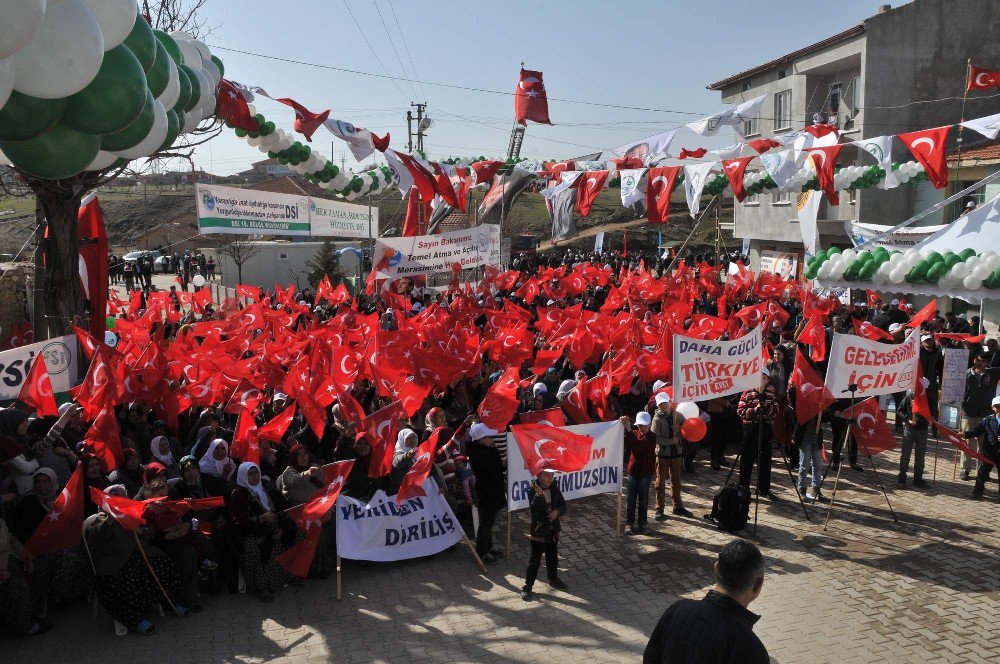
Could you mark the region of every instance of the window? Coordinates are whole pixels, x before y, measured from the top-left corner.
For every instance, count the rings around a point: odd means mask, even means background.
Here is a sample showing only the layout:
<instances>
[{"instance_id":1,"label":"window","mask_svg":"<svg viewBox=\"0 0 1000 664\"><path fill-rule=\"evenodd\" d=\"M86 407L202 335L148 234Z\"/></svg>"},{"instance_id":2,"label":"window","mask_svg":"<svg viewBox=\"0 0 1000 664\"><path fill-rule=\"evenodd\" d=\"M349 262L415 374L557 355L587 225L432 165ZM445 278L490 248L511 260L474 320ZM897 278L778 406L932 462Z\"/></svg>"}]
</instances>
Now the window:
<instances>
[{"instance_id":1,"label":"window","mask_svg":"<svg viewBox=\"0 0 1000 664\"><path fill-rule=\"evenodd\" d=\"M830 85L827 110L828 110L828 123L838 126L841 126L840 117L842 94L842 85L839 81Z\"/></svg>"},{"instance_id":2,"label":"window","mask_svg":"<svg viewBox=\"0 0 1000 664\"><path fill-rule=\"evenodd\" d=\"M746 80L742 85L742 90L745 91L750 90L752 86L752 84L750 80Z\"/></svg>"},{"instance_id":3,"label":"window","mask_svg":"<svg viewBox=\"0 0 1000 664\"><path fill-rule=\"evenodd\" d=\"M279 253L278 257L280 261L281 260L287 260L288 258L288 254L286 253Z\"/></svg>"},{"instance_id":4,"label":"window","mask_svg":"<svg viewBox=\"0 0 1000 664\"><path fill-rule=\"evenodd\" d=\"M777 74L778 79L781 79L786 78L787 74L787 70L783 68L778 70L778 76Z\"/></svg>"},{"instance_id":5,"label":"window","mask_svg":"<svg viewBox=\"0 0 1000 664\"><path fill-rule=\"evenodd\" d=\"M776 131L790 129L792 124L791 117L791 89L774 94L774 128Z\"/></svg>"},{"instance_id":6,"label":"window","mask_svg":"<svg viewBox=\"0 0 1000 664\"><path fill-rule=\"evenodd\" d=\"M760 202L760 194L755 194L746 196L743 203L744 206L759 206Z\"/></svg>"},{"instance_id":7,"label":"window","mask_svg":"<svg viewBox=\"0 0 1000 664\"><path fill-rule=\"evenodd\" d=\"M752 118L744 121L743 126L743 134L745 137L757 135L759 134L758 123L758 118Z\"/></svg>"},{"instance_id":8,"label":"window","mask_svg":"<svg viewBox=\"0 0 1000 664\"><path fill-rule=\"evenodd\" d=\"M786 206L791 204L790 193L786 192L775 191L772 195L772 205L779 206Z\"/></svg>"}]
</instances>

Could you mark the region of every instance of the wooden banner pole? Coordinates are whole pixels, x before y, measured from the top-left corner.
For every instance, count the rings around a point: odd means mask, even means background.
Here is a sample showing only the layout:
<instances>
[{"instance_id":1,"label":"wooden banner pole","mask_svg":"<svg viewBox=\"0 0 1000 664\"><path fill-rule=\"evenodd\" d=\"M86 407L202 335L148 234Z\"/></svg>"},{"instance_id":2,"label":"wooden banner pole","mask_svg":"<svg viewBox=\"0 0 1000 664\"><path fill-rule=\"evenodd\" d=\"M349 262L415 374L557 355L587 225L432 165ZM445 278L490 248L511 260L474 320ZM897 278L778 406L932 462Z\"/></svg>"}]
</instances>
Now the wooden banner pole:
<instances>
[{"instance_id":1,"label":"wooden banner pole","mask_svg":"<svg viewBox=\"0 0 1000 664\"><path fill-rule=\"evenodd\" d=\"M488 575L487 569L484 563L477 552L476 553L475 547L470 540L466 534L462 537L469 548L476 562L484 575Z\"/></svg>"},{"instance_id":2,"label":"wooden banner pole","mask_svg":"<svg viewBox=\"0 0 1000 664\"><path fill-rule=\"evenodd\" d=\"M506 543L505 558L509 558L511 551L511 538L512 518L510 509L508 507L507 514L506 523L507 527L506 531Z\"/></svg>"},{"instance_id":3,"label":"wooden banner pole","mask_svg":"<svg viewBox=\"0 0 1000 664\"><path fill-rule=\"evenodd\" d=\"M336 561L336 597L338 601L342 599L342 569L341 558L338 553Z\"/></svg>"},{"instance_id":4,"label":"wooden banner pole","mask_svg":"<svg viewBox=\"0 0 1000 664\"><path fill-rule=\"evenodd\" d=\"M615 531L616 537L620 537L622 531L621 527L622 509L622 493L620 488L617 494L617 503L616 518Z\"/></svg>"},{"instance_id":5,"label":"wooden banner pole","mask_svg":"<svg viewBox=\"0 0 1000 664\"><path fill-rule=\"evenodd\" d=\"M151 565L147 556L139 540L136 531L131 531L135 540L136 546L148 570L155 582L161 593L171 608L178 617L184 617L177 608L162 585Z\"/></svg>"}]
</instances>

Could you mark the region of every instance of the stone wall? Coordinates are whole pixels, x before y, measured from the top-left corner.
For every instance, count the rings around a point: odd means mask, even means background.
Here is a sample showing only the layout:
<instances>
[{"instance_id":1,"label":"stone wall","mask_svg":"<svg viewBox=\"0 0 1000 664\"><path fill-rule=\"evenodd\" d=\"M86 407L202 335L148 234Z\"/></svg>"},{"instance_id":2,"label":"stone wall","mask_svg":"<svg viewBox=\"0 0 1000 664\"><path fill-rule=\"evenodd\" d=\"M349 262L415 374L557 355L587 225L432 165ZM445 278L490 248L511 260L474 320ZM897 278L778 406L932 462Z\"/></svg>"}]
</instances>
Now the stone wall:
<instances>
[{"instance_id":1,"label":"stone wall","mask_svg":"<svg viewBox=\"0 0 1000 664\"><path fill-rule=\"evenodd\" d=\"M30 282L33 276L34 268L33 264L22 262L14 263L2 262L0 266L0 297L0 340L6 341L13 330L29 318L29 309L28 294L26 284Z\"/></svg>"}]
</instances>

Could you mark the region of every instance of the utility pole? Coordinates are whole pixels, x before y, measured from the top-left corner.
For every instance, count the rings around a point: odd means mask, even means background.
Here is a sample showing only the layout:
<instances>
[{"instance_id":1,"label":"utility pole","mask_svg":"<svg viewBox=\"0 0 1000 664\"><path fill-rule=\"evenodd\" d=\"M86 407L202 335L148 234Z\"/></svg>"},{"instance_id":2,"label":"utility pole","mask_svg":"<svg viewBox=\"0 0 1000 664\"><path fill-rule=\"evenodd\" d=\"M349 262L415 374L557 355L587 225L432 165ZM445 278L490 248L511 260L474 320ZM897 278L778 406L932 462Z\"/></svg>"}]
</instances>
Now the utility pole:
<instances>
[{"instance_id":1,"label":"utility pole","mask_svg":"<svg viewBox=\"0 0 1000 664\"><path fill-rule=\"evenodd\" d=\"M417 123L416 140L416 150L423 153L424 149L423 141L424 133L424 129L422 122L424 118L424 112L427 105L425 101L424 103L411 103L411 106L416 108L416 119ZM407 111L408 139L408 151L412 153L414 150L414 138L413 125L414 115L412 111Z\"/></svg>"}]
</instances>

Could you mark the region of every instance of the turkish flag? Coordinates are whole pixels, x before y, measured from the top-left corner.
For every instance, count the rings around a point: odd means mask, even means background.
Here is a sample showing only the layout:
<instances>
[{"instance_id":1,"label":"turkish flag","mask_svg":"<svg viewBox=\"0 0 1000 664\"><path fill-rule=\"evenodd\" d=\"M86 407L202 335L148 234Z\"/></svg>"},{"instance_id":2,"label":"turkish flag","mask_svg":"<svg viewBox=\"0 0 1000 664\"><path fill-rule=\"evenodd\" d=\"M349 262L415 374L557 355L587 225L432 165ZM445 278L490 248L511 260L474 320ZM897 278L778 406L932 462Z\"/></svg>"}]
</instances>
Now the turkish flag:
<instances>
[{"instance_id":1,"label":"turkish flag","mask_svg":"<svg viewBox=\"0 0 1000 664\"><path fill-rule=\"evenodd\" d=\"M870 289L866 289L866 300L868 308L874 308L876 303L880 298L877 292Z\"/></svg>"},{"instance_id":2,"label":"turkish flag","mask_svg":"<svg viewBox=\"0 0 1000 664\"><path fill-rule=\"evenodd\" d=\"M121 355L111 348L103 344L95 354L83 382L75 388L74 398L84 409L83 415L84 419L91 420L95 418L102 408L108 405L114 405L118 394L118 374Z\"/></svg>"},{"instance_id":3,"label":"turkish flag","mask_svg":"<svg viewBox=\"0 0 1000 664\"><path fill-rule=\"evenodd\" d=\"M524 459L525 466L534 476L546 469L568 472L580 471L590 462L594 437L572 433L565 429L541 424L521 424L510 427Z\"/></svg>"},{"instance_id":4,"label":"turkish flag","mask_svg":"<svg viewBox=\"0 0 1000 664\"><path fill-rule=\"evenodd\" d=\"M460 201L450 178L438 162L430 162L433 172L439 195L442 201L453 208L458 209L463 212L465 211L465 198Z\"/></svg>"},{"instance_id":5,"label":"turkish flag","mask_svg":"<svg viewBox=\"0 0 1000 664\"><path fill-rule=\"evenodd\" d=\"M995 464L994 460L990 459L984 455L971 449L965 439L962 435L938 422L933 421L941 438L965 454L970 457L991 465Z\"/></svg>"},{"instance_id":6,"label":"turkish flag","mask_svg":"<svg viewBox=\"0 0 1000 664\"><path fill-rule=\"evenodd\" d=\"M398 180L401 191L410 191L411 187L416 186L420 199L429 204L439 192L433 173L419 160L411 155L388 148L384 153L386 157L388 165Z\"/></svg>"},{"instance_id":7,"label":"turkish flag","mask_svg":"<svg viewBox=\"0 0 1000 664\"><path fill-rule=\"evenodd\" d=\"M838 156L843 147L842 143L829 146L810 148L807 151L815 166L820 187L826 196L830 205L839 205L839 195L834 186L834 170Z\"/></svg>"},{"instance_id":8,"label":"turkish flag","mask_svg":"<svg viewBox=\"0 0 1000 664\"><path fill-rule=\"evenodd\" d=\"M592 206L599 194L606 184L610 171L606 170L599 171L589 171L581 175L577 180L577 188L578 192L576 205L576 209L579 214L584 217L588 216Z\"/></svg>"},{"instance_id":9,"label":"turkish flag","mask_svg":"<svg viewBox=\"0 0 1000 664\"><path fill-rule=\"evenodd\" d=\"M352 460L327 465L323 467L327 483L326 487L315 494L304 504L287 510L286 513L306 535L304 539L278 556L276 560L281 566L295 576L303 578L307 576L318 546L322 529L322 524L330 510L334 507L344 484L354 464Z\"/></svg>"},{"instance_id":10,"label":"turkish flag","mask_svg":"<svg viewBox=\"0 0 1000 664\"><path fill-rule=\"evenodd\" d=\"M891 342L894 341L893 336L886 331L879 328L868 321L863 321L852 317L852 323L856 334L863 337L874 341L878 341L882 340Z\"/></svg>"},{"instance_id":11,"label":"turkish flag","mask_svg":"<svg viewBox=\"0 0 1000 664\"><path fill-rule=\"evenodd\" d=\"M1000 71L994 71L975 66L970 64L968 87L968 91L981 90L987 90L993 87L1000 87Z\"/></svg>"},{"instance_id":12,"label":"turkish flag","mask_svg":"<svg viewBox=\"0 0 1000 664\"><path fill-rule=\"evenodd\" d=\"M239 284L236 288L237 297L241 299L245 298L255 302L259 302L261 297L261 289L257 287Z\"/></svg>"},{"instance_id":13,"label":"turkish flag","mask_svg":"<svg viewBox=\"0 0 1000 664\"><path fill-rule=\"evenodd\" d=\"M928 400L926 389L923 383L924 380L922 366L920 362L916 363L917 369L913 388L912 407L912 414L921 416L928 423L932 421L933 417Z\"/></svg>"},{"instance_id":14,"label":"turkish flag","mask_svg":"<svg viewBox=\"0 0 1000 664\"><path fill-rule=\"evenodd\" d=\"M783 144L773 139L767 138L763 138L748 142L748 146L760 154L765 154L769 149L782 147Z\"/></svg>"},{"instance_id":15,"label":"turkish flag","mask_svg":"<svg viewBox=\"0 0 1000 664\"><path fill-rule=\"evenodd\" d=\"M412 187L407 198L407 206L403 226L400 237L413 237L425 234L428 223L433 211L430 205L430 201L421 200L421 197L416 187Z\"/></svg>"},{"instance_id":16,"label":"turkish flag","mask_svg":"<svg viewBox=\"0 0 1000 664\"><path fill-rule=\"evenodd\" d=\"M241 378L236 388L223 409L225 413L234 414L239 414L244 408L254 412L263 398L263 393L245 378Z\"/></svg>"},{"instance_id":17,"label":"turkish flag","mask_svg":"<svg viewBox=\"0 0 1000 664\"><path fill-rule=\"evenodd\" d=\"M707 148L698 148L693 150L689 150L685 148L682 148L679 155L678 154L678 159L696 158L700 159L700 158L704 157L707 152Z\"/></svg>"},{"instance_id":18,"label":"turkish flag","mask_svg":"<svg viewBox=\"0 0 1000 664\"><path fill-rule=\"evenodd\" d=\"M25 544L23 551L24 560L29 560L33 557L55 552L78 544L81 539L84 516L84 498L83 463L78 463L76 469L48 512Z\"/></svg>"},{"instance_id":19,"label":"turkish flag","mask_svg":"<svg viewBox=\"0 0 1000 664\"><path fill-rule=\"evenodd\" d=\"M966 343L980 344L985 340L986 336L985 334L975 335L956 333L935 333L934 337L936 341L943 339L949 339Z\"/></svg>"},{"instance_id":20,"label":"turkish flag","mask_svg":"<svg viewBox=\"0 0 1000 664\"><path fill-rule=\"evenodd\" d=\"M801 331L797 340L800 343L808 344L811 348L811 359L815 362L820 362L826 357L826 332L820 317L814 316L809 319L809 321Z\"/></svg>"},{"instance_id":21,"label":"turkish flag","mask_svg":"<svg viewBox=\"0 0 1000 664\"><path fill-rule=\"evenodd\" d=\"M396 503L400 504L403 500L414 497L427 495L422 486L433 468L434 460L442 429L439 428L425 441L416 448L413 464L401 481L396 497Z\"/></svg>"},{"instance_id":22,"label":"turkish flag","mask_svg":"<svg viewBox=\"0 0 1000 664\"><path fill-rule=\"evenodd\" d=\"M275 560L279 565L295 577L304 578L308 576L319 543L322 530L322 525L318 522L308 521L303 529L306 536L296 544L278 555ZM287 511L287 514L294 517L304 506L298 506Z\"/></svg>"},{"instance_id":23,"label":"turkish flag","mask_svg":"<svg viewBox=\"0 0 1000 664\"><path fill-rule=\"evenodd\" d=\"M516 89L514 102L515 122L525 125L527 120L543 124L552 124L549 118L547 102L547 94L543 82L543 72L521 69L519 81Z\"/></svg>"},{"instance_id":24,"label":"turkish flag","mask_svg":"<svg viewBox=\"0 0 1000 664\"><path fill-rule=\"evenodd\" d=\"M352 395L349 390L340 390L337 395L337 402L340 407L339 409L340 415L346 422L355 423L359 422L365 418L365 414L363 408Z\"/></svg>"},{"instance_id":25,"label":"turkish flag","mask_svg":"<svg viewBox=\"0 0 1000 664\"><path fill-rule=\"evenodd\" d=\"M681 171L681 167L676 166L650 168L647 173L646 204L646 214L647 220L653 223L664 223L668 222L671 195L677 180L678 175Z\"/></svg>"},{"instance_id":26,"label":"turkish flag","mask_svg":"<svg viewBox=\"0 0 1000 664\"><path fill-rule=\"evenodd\" d=\"M475 176L475 185L492 183L498 169L505 163L498 160L475 161L469 165Z\"/></svg>"},{"instance_id":27,"label":"turkish flag","mask_svg":"<svg viewBox=\"0 0 1000 664\"><path fill-rule=\"evenodd\" d=\"M232 457L259 464L260 455L259 451L260 431L254 421L251 411L244 407L239 415L233 437L230 452Z\"/></svg>"},{"instance_id":28,"label":"turkish flag","mask_svg":"<svg viewBox=\"0 0 1000 664\"><path fill-rule=\"evenodd\" d=\"M923 166L928 177L937 189L944 188L948 183L948 173L946 159L946 150L948 136L952 125L919 131L900 134L896 135L907 147L913 155Z\"/></svg>"},{"instance_id":29,"label":"turkish flag","mask_svg":"<svg viewBox=\"0 0 1000 664\"><path fill-rule=\"evenodd\" d=\"M330 113L330 109L317 114L313 113L297 102L289 98L276 98L275 101L286 105L292 107L295 113L295 120L293 126L295 131L304 135L307 141L311 141L311 137L318 127L322 125L326 120Z\"/></svg>"},{"instance_id":30,"label":"turkish flag","mask_svg":"<svg viewBox=\"0 0 1000 664\"><path fill-rule=\"evenodd\" d=\"M399 400L369 415L362 420L357 427L359 431L363 431L369 436L371 448L370 461L368 475L372 478L379 478L388 474L392 467L392 459L395 441L400 421L405 414Z\"/></svg>"},{"instance_id":31,"label":"turkish flag","mask_svg":"<svg viewBox=\"0 0 1000 664\"><path fill-rule=\"evenodd\" d=\"M50 378L43 355L39 352L31 363L30 369L17 397L17 400L33 408L39 417L60 415L54 397Z\"/></svg>"},{"instance_id":32,"label":"turkish flag","mask_svg":"<svg viewBox=\"0 0 1000 664\"><path fill-rule=\"evenodd\" d=\"M259 437L277 444L281 442L284 435L292 421L295 415L297 402L294 400L291 404L287 405L283 411L278 414L259 429Z\"/></svg>"},{"instance_id":33,"label":"turkish flag","mask_svg":"<svg viewBox=\"0 0 1000 664\"><path fill-rule=\"evenodd\" d=\"M108 257L108 242L104 220L99 200L96 196L92 195L83 201L78 211L78 227L77 232L80 243L79 250L79 272L84 295L90 302L91 307L90 330L93 335L102 339L106 329L107 301L109 286Z\"/></svg>"},{"instance_id":34,"label":"turkish flag","mask_svg":"<svg viewBox=\"0 0 1000 664\"><path fill-rule=\"evenodd\" d=\"M517 395L519 379L519 367L511 366L491 385L477 411L481 421L489 427L497 431L504 431L520 405Z\"/></svg>"},{"instance_id":35,"label":"turkish flag","mask_svg":"<svg viewBox=\"0 0 1000 664\"><path fill-rule=\"evenodd\" d=\"M161 498L145 501L133 500L126 497L112 496L94 487L89 488L91 501L103 511L113 518L125 529L133 531L147 522L143 514L148 502L163 500Z\"/></svg>"},{"instance_id":36,"label":"turkish flag","mask_svg":"<svg viewBox=\"0 0 1000 664\"><path fill-rule=\"evenodd\" d=\"M560 358L563 352L563 346L561 345L556 348L550 349L540 349L536 352L533 364L531 370L534 375L539 376L545 374L547 370L553 366L556 361Z\"/></svg>"},{"instance_id":37,"label":"turkish flag","mask_svg":"<svg viewBox=\"0 0 1000 664\"><path fill-rule=\"evenodd\" d=\"M711 340L715 340L719 339L728 326L727 321L717 317L705 314L695 314L691 316L691 325L686 334L695 338Z\"/></svg>"},{"instance_id":38,"label":"turkish flag","mask_svg":"<svg viewBox=\"0 0 1000 664\"><path fill-rule=\"evenodd\" d=\"M87 360L90 361L103 341L100 342L91 335L88 331L74 325L74 331Z\"/></svg>"},{"instance_id":39,"label":"turkish flag","mask_svg":"<svg viewBox=\"0 0 1000 664\"><path fill-rule=\"evenodd\" d=\"M907 327L918 328L921 324L934 318L937 313L936 300L931 298L931 301L919 311L911 317L910 321L906 325Z\"/></svg>"},{"instance_id":40,"label":"turkish flag","mask_svg":"<svg viewBox=\"0 0 1000 664\"><path fill-rule=\"evenodd\" d=\"M246 98L242 94L231 82L225 79L221 79L217 91L217 103L215 115L232 127L243 129L247 131L257 131L259 127L250 112Z\"/></svg>"},{"instance_id":41,"label":"turkish flag","mask_svg":"<svg viewBox=\"0 0 1000 664\"><path fill-rule=\"evenodd\" d=\"M583 424L592 422L586 407L588 395L587 382L587 378L582 378L566 396L561 402L561 406L566 415L570 417L575 424Z\"/></svg>"},{"instance_id":42,"label":"turkish flag","mask_svg":"<svg viewBox=\"0 0 1000 664\"><path fill-rule=\"evenodd\" d=\"M560 427L566 426L565 416L560 408L550 408L541 410L524 412L520 416L520 424L526 424L530 423L539 424L544 424L549 426Z\"/></svg>"},{"instance_id":43,"label":"turkish flag","mask_svg":"<svg viewBox=\"0 0 1000 664\"><path fill-rule=\"evenodd\" d=\"M892 431L888 426L883 413L879 408L877 397L871 397L842 412L842 417L851 420L851 430L854 437L863 453L867 456L894 448L897 443Z\"/></svg>"},{"instance_id":44,"label":"turkish flag","mask_svg":"<svg viewBox=\"0 0 1000 664\"><path fill-rule=\"evenodd\" d=\"M105 468L110 472L125 462L120 437L120 429L112 407L108 406L101 410L87 431L83 442L91 448L96 456L101 459Z\"/></svg>"},{"instance_id":45,"label":"turkish flag","mask_svg":"<svg viewBox=\"0 0 1000 664\"><path fill-rule=\"evenodd\" d=\"M794 367L790 378L789 383L795 386L795 406L796 416L799 424L804 424L821 413L830 405L837 400L825 385L822 377L808 362L801 352L797 350Z\"/></svg>"},{"instance_id":46,"label":"turkish flag","mask_svg":"<svg viewBox=\"0 0 1000 664\"><path fill-rule=\"evenodd\" d=\"M330 281L328 274L324 274L317 286L314 301L318 304L324 299L329 299L332 297L333 287Z\"/></svg>"},{"instance_id":47,"label":"turkish flag","mask_svg":"<svg viewBox=\"0 0 1000 664\"><path fill-rule=\"evenodd\" d=\"M298 395L296 402L300 408L304 416L309 427L318 439L322 438L327 422L325 409L317 402L315 398L308 389L303 389Z\"/></svg>"},{"instance_id":48,"label":"turkish flag","mask_svg":"<svg viewBox=\"0 0 1000 664\"><path fill-rule=\"evenodd\" d=\"M745 200L746 194L744 186L744 177L747 166L755 157L751 156L734 159L722 160L722 165L725 173L728 179L735 198L741 203Z\"/></svg>"}]
</instances>

